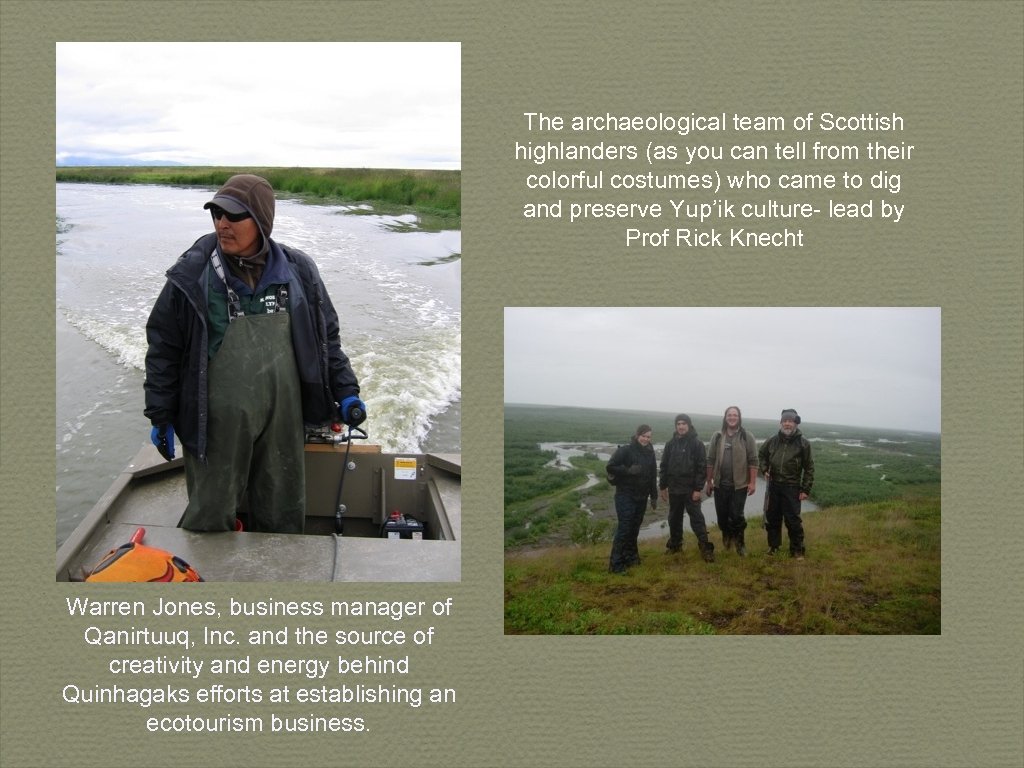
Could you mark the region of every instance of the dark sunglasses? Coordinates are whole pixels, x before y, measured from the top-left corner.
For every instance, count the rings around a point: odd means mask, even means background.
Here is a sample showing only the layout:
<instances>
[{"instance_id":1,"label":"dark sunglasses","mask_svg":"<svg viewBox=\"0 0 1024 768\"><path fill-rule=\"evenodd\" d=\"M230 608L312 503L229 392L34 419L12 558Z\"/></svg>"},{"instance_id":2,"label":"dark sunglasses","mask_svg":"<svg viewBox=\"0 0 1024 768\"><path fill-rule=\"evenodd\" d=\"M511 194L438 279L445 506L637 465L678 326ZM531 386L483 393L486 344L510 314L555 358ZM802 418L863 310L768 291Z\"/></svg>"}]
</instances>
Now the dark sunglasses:
<instances>
[{"instance_id":1,"label":"dark sunglasses","mask_svg":"<svg viewBox=\"0 0 1024 768\"><path fill-rule=\"evenodd\" d=\"M214 220L219 221L222 217L226 217L229 222L235 223L250 218L250 213L245 212L234 214L217 207L211 207L210 210Z\"/></svg>"}]
</instances>

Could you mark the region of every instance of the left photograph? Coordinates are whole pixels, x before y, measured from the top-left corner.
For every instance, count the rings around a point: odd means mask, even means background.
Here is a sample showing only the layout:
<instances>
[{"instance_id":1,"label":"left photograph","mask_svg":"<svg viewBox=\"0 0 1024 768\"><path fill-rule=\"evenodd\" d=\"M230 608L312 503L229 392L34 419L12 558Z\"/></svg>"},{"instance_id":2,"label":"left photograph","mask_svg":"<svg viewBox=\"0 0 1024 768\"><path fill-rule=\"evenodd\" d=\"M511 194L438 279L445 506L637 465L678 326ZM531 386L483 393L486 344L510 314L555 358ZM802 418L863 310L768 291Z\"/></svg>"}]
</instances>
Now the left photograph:
<instances>
[{"instance_id":1,"label":"left photograph","mask_svg":"<svg viewBox=\"0 0 1024 768\"><path fill-rule=\"evenodd\" d=\"M58 43L56 47L56 580L61 581L297 581L449 582L461 579L461 51L458 43ZM426 84L412 95L397 87L413 68ZM371 81L343 76L371 59L378 75Z\"/></svg>"}]
</instances>

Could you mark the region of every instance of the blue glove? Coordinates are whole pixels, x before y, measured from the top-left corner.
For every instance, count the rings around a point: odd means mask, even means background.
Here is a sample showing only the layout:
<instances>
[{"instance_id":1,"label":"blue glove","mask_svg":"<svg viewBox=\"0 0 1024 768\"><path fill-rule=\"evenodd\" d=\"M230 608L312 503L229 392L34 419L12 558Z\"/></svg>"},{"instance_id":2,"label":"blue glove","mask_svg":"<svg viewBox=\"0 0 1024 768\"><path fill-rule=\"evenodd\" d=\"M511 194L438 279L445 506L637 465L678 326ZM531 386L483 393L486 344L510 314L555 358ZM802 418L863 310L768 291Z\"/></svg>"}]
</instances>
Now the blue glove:
<instances>
[{"instance_id":1,"label":"blue glove","mask_svg":"<svg viewBox=\"0 0 1024 768\"><path fill-rule=\"evenodd\" d=\"M342 401L339 408L339 413L342 421L350 427L355 427L362 423L366 417L366 405L356 396L349 396Z\"/></svg>"},{"instance_id":2,"label":"blue glove","mask_svg":"<svg viewBox=\"0 0 1024 768\"><path fill-rule=\"evenodd\" d=\"M162 425L158 426L153 426L151 432L151 440L163 457L170 462L175 456L175 451L174 430L172 425Z\"/></svg>"}]
</instances>

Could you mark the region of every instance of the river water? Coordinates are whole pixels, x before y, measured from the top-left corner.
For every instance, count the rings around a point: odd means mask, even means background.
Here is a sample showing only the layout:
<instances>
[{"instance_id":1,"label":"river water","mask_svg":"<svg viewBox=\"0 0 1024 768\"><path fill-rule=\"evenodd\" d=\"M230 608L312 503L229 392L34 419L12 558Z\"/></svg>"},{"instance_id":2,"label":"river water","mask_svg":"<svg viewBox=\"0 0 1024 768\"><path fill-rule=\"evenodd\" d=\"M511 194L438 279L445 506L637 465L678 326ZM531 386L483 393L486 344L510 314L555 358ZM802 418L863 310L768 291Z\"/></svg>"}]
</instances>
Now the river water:
<instances>
[{"instance_id":1,"label":"river water","mask_svg":"<svg viewBox=\"0 0 1024 768\"><path fill-rule=\"evenodd\" d=\"M170 265L200 236L213 230L209 215L201 206L212 197L213 188L186 188L151 185L105 185L57 183L56 324L56 538L59 545L148 438L150 427L142 412L146 321ZM304 251L316 261L340 319L342 345L359 379L369 418L364 425L371 440L387 451L461 452L461 232L406 232L412 216L350 215L345 207L277 200L273 239Z\"/></svg>"},{"instance_id":2,"label":"river water","mask_svg":"<svg viewBox=\"0 0 1024 768\"><path fill-rule=\"evenodd\" d=\"M543 451L555 451L556 457L547 465L567 470L572 468L572 459L590 452L607 463L616 447L613 443L590 443L540 443L539 448ZM648 507L645 518L649 522L641 528L639 539L650 539L668 535L667 519L668 503L659 501L657 510L653 511ZM764 493L767 485L763 478L758 477L754 495L748 496L744 508L744 515L747 518L763 516ZM700 505L707 525L717 525L717 516L713 497L705 497ZM810 500L806 500L801 503L801 512L817 511L819 507ZM591 475L586 483L575 490L581 490L597 484L598 479ZM684 531L691 531L689 515L684 515ZM664 448L663 443L654 446L659 459Z\"/></svg>"}]
</instances>

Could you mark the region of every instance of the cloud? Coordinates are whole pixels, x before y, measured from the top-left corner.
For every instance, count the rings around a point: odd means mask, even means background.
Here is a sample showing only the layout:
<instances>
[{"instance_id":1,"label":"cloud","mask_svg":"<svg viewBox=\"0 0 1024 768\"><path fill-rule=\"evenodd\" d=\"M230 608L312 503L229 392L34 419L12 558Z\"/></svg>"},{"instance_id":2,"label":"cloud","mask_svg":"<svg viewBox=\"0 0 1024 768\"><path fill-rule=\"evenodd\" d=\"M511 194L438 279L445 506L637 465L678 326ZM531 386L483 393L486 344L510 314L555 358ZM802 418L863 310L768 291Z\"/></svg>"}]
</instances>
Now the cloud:
<instances>
[{"instance_id":1,"label":"cloud","mask_svg":"<svg viewBox=\"0 0 1024 768\"><path fill-rule=\"evenodd\" d=\"M199 165L244 165L337 167L460 168L461 102L460 46L456 43L57 43L57 162L79 156Z\"/></svg>"},{"instance_id":2,"label":"cloud","mask_svg":"<svg viewBox=\"0 0 1024 768\"><path fill-rule=\"evenodd\" d=\"M745 308L518 308L505 309L505 401L530 403L719 414L735 403L750 417L776 419L783 408L795 407L807 421L934 431L940 430L940 310L936 308Z\"/></svg>"}]
</instances>

